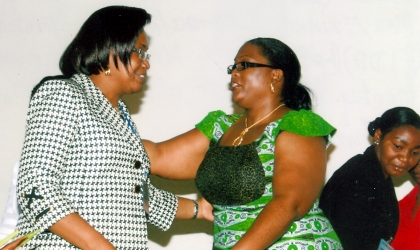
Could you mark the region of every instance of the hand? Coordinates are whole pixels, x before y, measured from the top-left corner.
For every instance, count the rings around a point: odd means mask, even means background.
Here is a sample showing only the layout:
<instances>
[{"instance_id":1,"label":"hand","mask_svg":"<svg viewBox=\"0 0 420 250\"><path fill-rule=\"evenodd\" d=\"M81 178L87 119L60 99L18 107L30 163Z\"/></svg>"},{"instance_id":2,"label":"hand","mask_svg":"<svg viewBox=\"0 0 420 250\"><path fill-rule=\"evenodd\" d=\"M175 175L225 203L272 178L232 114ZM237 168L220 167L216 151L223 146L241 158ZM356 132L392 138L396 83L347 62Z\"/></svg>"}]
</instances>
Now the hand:
<instances>
[{"instance_id":1,"label":"hand","mask_svg":"<svg viewBox=\"0 0 420 250\"><path fill-rule=\"evenodd\" d=\"M214 216L212 212L213 211L213 207L208 201L203 198L201 198L197 200L197 202L199 206L198 218L206 219L207 220L211 222L213 222L214 218Z\"/></svg>"},{"instance_id":2,"label":"hand","mask_svg":"<svg viewBox=\"0 0 420 250\"><path fill-rule=\"evenodd\" d=\"M23 236L14 241L6 245L2 248L0 249L5 250L12 250L17 249L17 248L19 245L25 238L24 237L26 236Z\"/></svg>"}]
</instances>

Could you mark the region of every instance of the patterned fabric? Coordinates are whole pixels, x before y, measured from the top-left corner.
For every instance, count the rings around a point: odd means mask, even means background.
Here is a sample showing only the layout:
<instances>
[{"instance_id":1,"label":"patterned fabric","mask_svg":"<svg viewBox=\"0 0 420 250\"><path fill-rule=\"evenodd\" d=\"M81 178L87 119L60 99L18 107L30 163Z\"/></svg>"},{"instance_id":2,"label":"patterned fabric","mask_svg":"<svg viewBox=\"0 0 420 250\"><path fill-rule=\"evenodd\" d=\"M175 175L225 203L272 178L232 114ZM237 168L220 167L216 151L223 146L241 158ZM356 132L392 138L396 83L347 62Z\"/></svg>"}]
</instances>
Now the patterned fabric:
<instances>
[{"instance_id":1,"label":"patterned fabric","mask_svg":"<svg viewBox=\"0 0 420 250\"><path fill-rule=\"evenodd\" d=\"M264 180L259 180L264 182L265 186L263 194L256 199L245 204L233 205L227 205L213 204L215 217L214 226L214 249L231 249L236 243L250 227L256 218L266 205L273 198L272 179L274 167L274 161L275 141L278 134L283 130L308 136L324 136L328 139L336 130L320 117L311 111L302 110L287 113L282 119L274 121L268 124L264 132L253 144L254 145L264 172ZM294 221L292 225L287 232L272 245L267 249L341 249L341 245L330 223L323 214L318 205L318 200L316 200L309 212L300 221ZM227 115L221 111L215 111L209 113L196 127L212 141L219 141L223 135L242 115ZM223 193L220 188L224 188L223 185L213 187L215 192ZM199 187L201 184L199 179L204 177L197 176L197 186ZM226 149L233 148L226 146L222 147ZM242 178L246 181L250 177ZM236 181L240 178L236 177L236 179L231 181ZM290 123L295 124L291 128ZM224 165L218 167L223 169Z\"/></svg>"},{"instance_id":2,"label":"patterned fabric","mask_svg":"<svg viewBox=\"0 0 420 250\"><path fill-rule=\"evenodd\" d=\"M20 168L18 180L18 202L22 210L18 223L19 236L38 229L42 232L25 245L28 249L72 249L76 248L63 239L48 231L49 227L70 213L77 213L113 244L118 249L147 249L147 221L144 209L142 190L149 189L149 211L148 222L165 231L169 228L174 218L177 208L177 198L168 192L160 190L151 185L148 176L151 164L139 137L132 132L124 119L120 117L102 93L85 74L74 75L70 80L53 80L45 82L38 90L31 100L27 117L26 134L20 162ZM132 123L128 110L124 103L120 100L119 105Z\"/></svg>"}]
</instances>

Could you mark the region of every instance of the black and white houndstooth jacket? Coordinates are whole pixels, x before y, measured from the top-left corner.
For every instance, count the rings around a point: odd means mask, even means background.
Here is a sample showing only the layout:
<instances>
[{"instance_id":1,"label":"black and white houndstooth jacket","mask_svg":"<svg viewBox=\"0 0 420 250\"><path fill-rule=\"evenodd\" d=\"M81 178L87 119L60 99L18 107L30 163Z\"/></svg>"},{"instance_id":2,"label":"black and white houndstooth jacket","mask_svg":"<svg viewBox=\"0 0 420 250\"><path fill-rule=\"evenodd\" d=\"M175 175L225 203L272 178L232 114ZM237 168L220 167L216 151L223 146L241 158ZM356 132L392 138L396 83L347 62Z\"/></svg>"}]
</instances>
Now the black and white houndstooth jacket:
<instances>
[{"instance_id":1,"label":"black and white houndstooth jacket","mask_svg":"<svg viewBox=\"0 0 420 250\"><path fill-rule=\"evenodd\" d=\"M44 83L38 90L30 102L27 119L25 140L21 157L17 191L19 205L22 211L18 222L19 236L39 229L41 233L25 245L25 249L76 249L70 243L48 231L49 227L68 214L76 212L105 237L118 249L147 249L147 221L163 230L167 230L172 223L178 206L177 199L173 194L159 189L150 184L148 177L150 166L149 159L139 137L132 132L125 119L118 114L102 93L86 75L74 75L70 80L51 80ZM142 190L146 190L144 186L149 188L149 215L147 220L144 208ZM119 104L136 131L125 105L120 99Z\"/></svg>"}]
</instances>

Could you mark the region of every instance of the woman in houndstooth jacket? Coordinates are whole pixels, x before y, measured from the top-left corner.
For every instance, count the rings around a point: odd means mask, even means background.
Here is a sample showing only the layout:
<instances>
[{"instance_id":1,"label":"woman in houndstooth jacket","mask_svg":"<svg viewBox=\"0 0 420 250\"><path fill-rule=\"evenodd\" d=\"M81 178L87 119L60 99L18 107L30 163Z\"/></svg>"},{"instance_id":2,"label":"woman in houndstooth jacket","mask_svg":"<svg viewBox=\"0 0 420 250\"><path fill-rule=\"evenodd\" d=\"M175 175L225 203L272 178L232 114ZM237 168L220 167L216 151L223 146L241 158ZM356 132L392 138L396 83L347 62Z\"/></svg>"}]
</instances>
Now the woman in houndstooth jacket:
<instances>
[{"instance_id":1,"label":"woman in houndstooth jacket","mask_svg":"<svg viewBox=\"0 0 420 250\"><path fill-rule=\"evenodd\" d=\"M27 117L26 134L20 162L17 192L19 204L22 210L18 223L19 236L35 231L41 232L23 247L29 249L147 249L147 221L165 231L169 228L174 218L205 218L211 220L212 215L203 211L206 203L179 198L168 192L155 188L149 181L150 162L136 128L120 96L140 91L149 68L148 39L143 27L151 21L151 16L144 9L120 6L110 6L97 11L89 17L64 53L60 61L60 68L64 76L44 78L33 90Z\"/></svg>"}]
</instances>

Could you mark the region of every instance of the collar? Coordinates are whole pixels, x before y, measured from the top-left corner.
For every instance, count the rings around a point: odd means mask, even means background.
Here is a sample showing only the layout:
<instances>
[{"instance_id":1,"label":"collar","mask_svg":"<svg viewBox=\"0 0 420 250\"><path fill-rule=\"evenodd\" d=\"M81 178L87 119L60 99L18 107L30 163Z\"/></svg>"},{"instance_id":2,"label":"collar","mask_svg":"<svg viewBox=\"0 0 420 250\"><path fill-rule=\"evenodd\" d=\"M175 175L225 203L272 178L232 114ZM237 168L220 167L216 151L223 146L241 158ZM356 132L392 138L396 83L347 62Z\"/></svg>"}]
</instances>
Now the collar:
<instances>
[{"instance_id":1,"label":"collar","mask_svg":"<svg viewBox=\"0 0 420 250\"><path fill-rule=\"evenodd\" d=\"M81 74L75 74L70 78L75 82L82 88L91 111L95 114L112 128L125 139L132 143L135 141L140 143L140 137L136 136L131 130L125 119L120 117L120 115L116 112L114 108L102 92L92 81L87 75ZM135 126L130 117L128 109L124 102L120 99L118 102L118 105L126 115L126 119L130 121L137 133L138 134L137 130Z\"/></svg>"}]
</instances>

